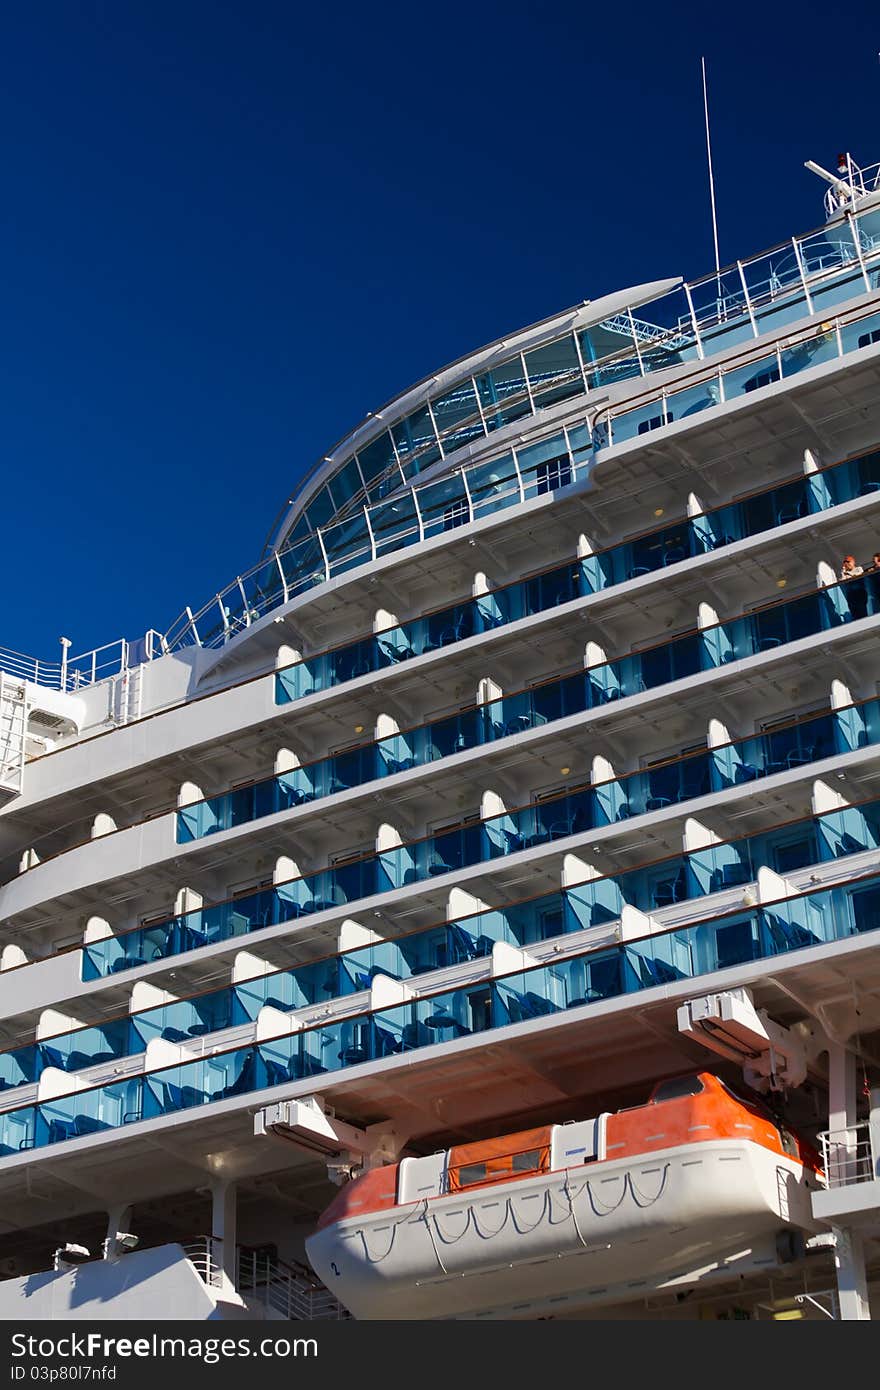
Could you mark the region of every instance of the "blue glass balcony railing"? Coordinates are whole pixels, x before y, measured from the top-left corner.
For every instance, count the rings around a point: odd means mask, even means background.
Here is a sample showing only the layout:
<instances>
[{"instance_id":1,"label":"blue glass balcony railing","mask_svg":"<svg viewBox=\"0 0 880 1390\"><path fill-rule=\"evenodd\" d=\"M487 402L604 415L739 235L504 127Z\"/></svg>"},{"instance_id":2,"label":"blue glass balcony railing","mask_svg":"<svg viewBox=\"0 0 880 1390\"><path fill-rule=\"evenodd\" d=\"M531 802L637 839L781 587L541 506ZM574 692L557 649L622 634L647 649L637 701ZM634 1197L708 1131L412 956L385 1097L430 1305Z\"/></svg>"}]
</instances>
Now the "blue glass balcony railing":
<instances>
[{"instance_id":1,"label":"blue glass balcony railing","mask_svg":"<svg viewBox=\"0 0 880 1390\"><path fill-rule=\"evenodd\" d=\"M766 357L750 360L742 365L724 366L694 385L651 391L649 399L634 407L609 408L597 422L593 432L593 442L596 449L619 444L728 401L742 397L762 387L791 378L808 368L839 359L850 353L880 341L880 313L874 313L850 322L826 323L799 336L798 342L778 343ZM854 289L853 281L843 283Z\"/></svg>"},{"instance_id":2,"label":"blue glass balcony railing","mask_svg":"<svg viewBox=\"0 0 880 1390\"><path fill-rule=\"evenodd\" d=\"M860 318L826 320L827 311L880 284L876 267L869 284L853 247L848 267L828 270L815 263L825 282L812 295L812 314L818 320L764 359L731 364L689 385L642 391L638 406L616 406L589 431L584 423L565 428L553 439L510 448L496 458L472 463L425 485L403 487L396 460L392 465L397 477L382 481L373 502L326 526L322 523L335 512L334 500L325 492L329 508L303 515L285 546L236 579L194 615L187 608L164 636L170 651L186 645L219 646L282 603L346 571L549 491L554 492L586 474L597 449L666 425L822 363L838 359L880 340L880 313L865 314ZM752 323L744 312L743 279L731 288L714 276L701 285L707 299L691 308L716 326L703 340L710 354L744 345L757 333L789 319L785 310L797 306L797 296L788 305L773 292ZM585 380L590 388L675 364L656 341L634 345L596 371L585 362ZM581 345L590 362L588 330ZM673 329L674 342L681 338L679 327Z\"/></svg>"},{"instance_id":3,"label":"blue glass balcony railing","mask_svg":"<svg viewBox=\"0 0 880 1390\"><path fill-rule=\"evenodd\" d=\"M880 576L879 572L776 603L743 617L697 631L619 659L574 672L435 721L185 806L178 811L176 828L177 842L187 842L392 775L585 711L614 700L651 689L832 628L850 620L880 613Z\"/></svg>"},{"instance_id":4,"label":"blue glass balcony railing","mask_svg":"<svg viewBox=\"0 0 880 1390\"><path fill-rule=\"evenodd\" d=\"M595 948L553 962L415 999L403 1004L315 1026L41 1102L0 1113L0 1156L6 1156L299 1080L470 1035L474 1035L627 994L828 943L880 928L880 875L873 875L746 910L738 909L693 925L632 941Z\"/></svg>"},{"instance_id":5,"label":"blue glass balcony railing","mask_svg":"<svg viewBox=\"0 0 880 1390\"><path fill-rule=\"evenodd\" d=\"M276 606L338 574L544 492L552 492L585 473L594 449L663 426L824 362L839 359L878 340L880 314L828 319L830 313L879 285L877 215L875 210L862 215L858 244L844 224L829 237L828 228L768 254L692 286L687 296L682 286L650 306L658 321L650 324L626 311L575 335L567 334L568 349L543 347L519 359L513 373L496 368L439 400L392 428L334 473L333 493L326 487L310 500L280 549L238 578L194 615L187 608L165 635L169 649L193 643L211 647L222 644ZM419 471L467 443L544 406L582 392L754 344L756 337L809 315L815 321L764 359L731 363L696 383L637 392L641 404L612 409L589 436L583 424L565 429L554 440L511 447L499 457L472 463L424 485L411 486ZM530 388L526 380L527 359L538 371Z\"/></svg>"},{"instance_id":6,"label":"blue glass balcony railing","mask_svg":"<svg viewBox=\"0 0 880 1390\"><path fill-rule=\"evenodd\" d=\"M672 522L625 543L453 605L338 648L311 656L279 671L276 676L276 703L283 704L380 670L634 578L686 560L803 517L880 490L880 450L793 480L713 511Z\"/></svg>"},{"instance_id":7,"label":"blue glass balcony railing","mask_svg":"<svg viewBox=\"0 0 880 1390\"><path fill-rule=\"evenodd\" d=\"M201 908L163 922L93 941L83 948L83 979L98 978L314 913L351 904L364 898L564 838L822 759L880 743L880 698L806 717L775 730L712 748L506 812L360 858L343 865L323 869L254 894Z\"/></svg>"},{"instance_id":8,"label":"blue glass balcony railing","mask_svg":"<svg viewBox=\"0 0 880 1390\"><path fill-rule=\"evenodd\" d=\"M143 1051L153 1038L179 1043L255 1020L264 1005L287 1011L317 1006L369 989L377 974L400 981L490 955L495 941L519 948L616 920L626 904L646 913L754 881L762 864L781 875L880 847L880 800L831 811L741 838L684 853L466 918L346 951L185 999L177 1000L0 1053L0 1091L36 1080L46 1066L72 1071Z\"/></svg>"}]
</instances>

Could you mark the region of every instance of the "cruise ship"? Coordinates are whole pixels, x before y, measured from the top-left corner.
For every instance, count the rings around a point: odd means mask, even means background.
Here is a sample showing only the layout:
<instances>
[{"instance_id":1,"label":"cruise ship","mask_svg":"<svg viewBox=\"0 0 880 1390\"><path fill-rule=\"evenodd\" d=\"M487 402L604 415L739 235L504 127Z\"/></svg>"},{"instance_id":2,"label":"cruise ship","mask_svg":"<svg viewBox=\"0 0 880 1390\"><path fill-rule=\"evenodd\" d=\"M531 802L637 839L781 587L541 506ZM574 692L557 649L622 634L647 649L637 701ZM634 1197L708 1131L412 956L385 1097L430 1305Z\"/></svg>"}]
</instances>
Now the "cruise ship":
<instances>
[{"instance_id":1,"label":"cruise ship","mask_svg":"<svg viewBox=\"0 0 880 1390\"><path fill-rule=\"evenodd\" d=\"M677 275L599 295L473 351L374 411L308 472L276 518L258 563L166 629L78 656L64 637L58 663L0 652L0 1317L7 1319L867 1319L880 1311L880 455L880 170L843 155L804 174L804 233L694 281Z\"/></svg>"}]
</instances>

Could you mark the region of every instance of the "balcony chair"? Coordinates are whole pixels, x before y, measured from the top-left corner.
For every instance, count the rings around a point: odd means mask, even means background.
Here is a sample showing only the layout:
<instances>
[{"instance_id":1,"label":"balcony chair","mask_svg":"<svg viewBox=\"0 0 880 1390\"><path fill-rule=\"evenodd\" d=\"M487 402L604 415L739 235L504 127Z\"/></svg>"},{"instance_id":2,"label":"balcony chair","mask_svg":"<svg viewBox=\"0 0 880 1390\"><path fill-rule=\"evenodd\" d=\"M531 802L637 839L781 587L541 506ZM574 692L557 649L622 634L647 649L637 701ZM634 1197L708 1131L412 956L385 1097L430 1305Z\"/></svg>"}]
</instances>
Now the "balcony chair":
<instances>
[{"instance_id":1,"label":"balcony chair","mask_svg":"<svg viewBox=\"0 0 880 1390\"><path fill-rule=\"evenodd\" d=\"M679 871L675 876L656 883L653 892L653 903L655 908L661 908L687 899L687 891L685 875L683 871Z\"/></svg>"},{"instance_id":2,"label":"balcony chair","mask_svg":"<svg viewBox=\"0 0 880 1390\"><path fill-rule=\"evenodd\" d=\"M517 852L525 848L525 840L523 836L520 832L503 829L499 832L505 841L504 852L508 854Z\"/></svg>"},{"instance_id":3,"label":"balcony chair","mask_svg":"<svg viewBox=\"0 0 880 1390\"><path fill-rule=\"evenodd\" d=\"M401 1038L401 1050L408 1050L432 1044L437 1040L423 1021L408 1022L402 1029Z\"/></svg>"},{"instance_id":4,"label":"balcony chair","mask_svg":"<svg viewBox=\"0 0 880 1390\"><path fill-rule=\"evenodd\" d=\"M166 1040L176 1043L180 1043L188 1040L189 1035L182 1030L172 1026L167 1026L162 1030L161 1037Z\"/></svg>"},{"instance_id":5,"label":"balcony chair","mask_svg":"<svg viewBox=\"0 0 880 1390\"><path fill-rule=\"evenodd\" d=\"M230 1083L212 1093L211 1100L215 1101L247 1093L256 1089L256 1053L250 1053L245 1060L237 1077Z\"/></svg>"},{"instance_id":6,"label":"balcony chair","mask_svg":"<svg viewBox=\"0 0 880 1390\"><path fill-rule=\"evenodd\" d=\"M76 1117L74 1123L74 1127L76 1135L83 1135L100 1132L111 1128L109 1123L92 1116L83 1114Z\"/></svg>"},{"instance_id":7,"label":"balcony chair","mask_svg":"<svg viewBox=\"0 0 880 1390\"><path fill-rule=\"evenodd\" d=\"M639 976L642 986L647 988L685 978L684 973L663 960L635 955Z\"/></svg>"},{"instance_id":8,"label":"balcony chair","mask_svg":"<svg viewBox=\"0 0 880 1390\"><path fill-rule=\"evenodd\" d=\"M581 1006L581 1005L598 1001L606 997L598 990L588 986L582 995L570 998L566 1003L565 1007L568 1009Z\"/></svg>"},{"instance_id":9,"label":"balcony chair","mask_svg":"<svg viewBox=\"0 0 880 1390\"><path fill-rule=\"evenodd\" d=\"M73 1051L68 1054L65 1069L71 1073L93 1065L97 1065L103 1060L108 1060L114 1055L110 1053L101 1053L93 1055L89 1055L81 1051Z\"/></svg>"},{"instance_id":10,"label":"balcony chair","mask_svg":"<svg viewBox=\"0 0 880 1390\"><path fill-rule=\"evenodd\" d=\"M477 605L477 612L484 629L489 630L504 624L505 619L502 614L497 614L487 609L480 605Z\"/></svg>"},{"instance_id":11,"label":"balcony chair","mask_svg":"<svg viewBox=\"0 0 880 1390\"><path fill-rule=\"evenodd\" d=\"M130 953L117 958L110 964L109 973L116 974L148 963L146 956L134 953ZM151 959L159 958L157 955Z\"/></svg>"},{"instance_id":12,"label":"balcony chair","mask_svg":"<svg viewBox=\"0 0 880 1390\"><path fill-rule=\"evenodd\" d=\"M76 1132L73 1120L67 1121L53 1118L49 1123L48 1134L48 1144L65 1141L76 1136Z\"/></svg>"},{"instance_id":13,"label":"balcony chair","mask_svg":"<svg viewBox=\"0 0 880 1390\"><path fill-rule=\"evenodd\" d=\"M574 833L574 824L573 819L564 818L559 820L552 822L548 831L549 838L553 840L565 838Z\"/></svg>"},{"instance_id":14,"label":"balcony chair","mask_svg":"<svg viewBox=\"0 0 880 1390\"><path fill-rule=\"evenodd\" d=\"M527 991L523 1000L525 1006L529 1011L526 1017L537 1017L556 1012L558 1008L551 1001L533 991Z\"/></svg>"},{"instance_id":15,"label":"balcony chair","mask_svg":"<svg viewBox=\"0 0 880 1390\"><path fill-rule=\"evenodd\" d=\"M206 1094L192 1085L176 1086L171 1083L165 1083L166 1096L171 1092L171 1098L177 1103L167 1107L177 1109L190 1108L205 1103L207 1099Z\"/></svg>"},{"instance_id":16,"label":"balcony chair","mask_svg":"<svg viewBox=\"0 0 880 1390\"><path fill-rule=\"evenodd\" d=\"M417 765L415 757L410 756L399 759L388 756L383 754L383 759L387 775L393 775L413 768Z\"/></svg>"},{"instance_id":17,"label":"balcony chair","mask_svg":"<svg viewBox=\"0 0 880 1390\"><path fill-rule=\"evenodd\" d=\"M790 923L779 917L774 917L767 911L764 918L774 949L778 953L783 953L789 950L812 945L819 944L820 939L807 929L798 924Z\"/></svg>"},{"instance_id":18,"label":"balcony chair","mask_svg":"<svg viewBox=\"0 0 880 1390\"><path fill-rule=\"evenodd\" d=\"M738 784L756 779L765 771L750 763L736 763L734 773L734 782Z\"/></svg>"},{"instance_id":19,"label":"balcony chair","mask_svg":"<svg viewBox=\"0 0 880 1390\"><path fill-rule=\"evenodd\" d=\"M334 885L327 891L327 896L314 898L303 905L302 912L306 914L312 914L343 905L349 900L340 886Z\"/></svg>"},{"instance_id":20,"label":"balcony chair","mask_svg":"<svg viewBox=\"0 0 880 1390\"><path fill-rule=\"evenodd\" d=\"M402 1048L402 1041L389 1030L376 1025L374 1032L375 1039L374 1056L379 1058L399 1053Z\"/></svg>"},{"instance_id":21,"label":"balcony chair","mask_svg":"<svg viewBox=\"0 0 880 1390\"><path fill-rule=\"evenodd\" d=\"M299 1056L295 1056L291 1061L288 1068L288 1076L292 1081L326 1073L327 1069L321 1060L309 1053Z\"/></svg>"},{"instance_id":22,"label":"balcony chair","mask_svg":"<svg viewBox=\"0 0 880 1390\"><path fill-rule=\"evenodd\" d=\"M800 748L793 749L789 751L786 757L786 766L789 768L805 765L818 760L819 754L819 750L818 745L813 744Z\"/></svg>"},{"instance_id":23,"label":"balcony chair","mask_svg":"<svg viewBox=\"0 0 880 1390\"><path fill-rule=\"evenodd\" d=\"M473 960L477 955L476 943L474 937L467 931L457 924L451 924L447 929L447 937L451 958L450 963L458 963Z\"/></svg>"},{"instance_id":24,"label":"balcony chair","mask_svg":"<svg viewBox=\"0 0 880 1390\"><path fill-rule=\"evenodd\" d=\"M867 849L867 845L864 844L848 832L844 832L840 836L835 849L835 856L840 857L861 852Z\"/></svg>"},{"instance_id":25,"label":"balcony chair","mask_svg":"<svg viewBox=\"0 0 880 1390\"><path fill-rule=\"evenodd\" d=\"M380 649L388 658L392 663L398 663L413 658L416 654L411 646L407 645L398 647L389 641L379 638L376 643Z\"/></svg>"},{"instance_id":26,"label":"balcony chair","mask_svg":"<svg viewBox=\"0 0 880 1390\"><path fill-rule=\"evenodd\" d=\"M429 876L438 876L449 872L453 872L456 866L448 863L439 856L435 854L428 863L427 868Z\"/></svg>"}]
</instances>

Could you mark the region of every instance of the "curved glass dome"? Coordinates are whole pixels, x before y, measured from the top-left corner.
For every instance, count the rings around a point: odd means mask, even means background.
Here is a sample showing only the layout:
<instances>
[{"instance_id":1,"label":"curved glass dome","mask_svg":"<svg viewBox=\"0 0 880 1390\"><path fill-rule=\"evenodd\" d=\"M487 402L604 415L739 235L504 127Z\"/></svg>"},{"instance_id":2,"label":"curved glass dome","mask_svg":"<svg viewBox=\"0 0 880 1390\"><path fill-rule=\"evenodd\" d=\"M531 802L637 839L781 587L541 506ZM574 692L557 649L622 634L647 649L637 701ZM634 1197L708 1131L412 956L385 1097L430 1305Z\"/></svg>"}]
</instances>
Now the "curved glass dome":
<instances>
[{"instance_id":1,"label":"curved glass dome","mask_svg":"<svg viewBox=\"0 0 880 1390\"><path fill-rule=\"evenodd\" d=\"M344 437L308 475L279 515L266 546L277 551L360 508L383 499L428 472L436 476L468 445L543 409L611 382L676 364L696 355L691 306L678 278L638 286L569 309L466 356L400 394ZM634 318L631 310L650 301L651 321Z\"/></svg>"}]
</instances>

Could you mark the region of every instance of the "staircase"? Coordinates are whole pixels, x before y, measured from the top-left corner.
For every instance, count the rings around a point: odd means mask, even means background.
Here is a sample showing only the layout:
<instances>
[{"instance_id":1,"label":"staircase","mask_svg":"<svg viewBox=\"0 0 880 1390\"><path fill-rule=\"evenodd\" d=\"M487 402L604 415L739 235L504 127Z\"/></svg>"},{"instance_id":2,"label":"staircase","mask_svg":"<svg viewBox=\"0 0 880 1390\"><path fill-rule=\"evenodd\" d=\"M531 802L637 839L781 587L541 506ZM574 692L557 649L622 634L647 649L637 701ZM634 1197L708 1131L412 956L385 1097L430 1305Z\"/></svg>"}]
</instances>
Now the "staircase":
<instances>
[{"instance_id":1,"label":"staircase","mask_svg":"<svg viewBox=\"0 0 880 1390\"><path fill-rule=\"evenodd\" d=\"M267 1317L308 1321L349 1319L350 1314L305 1266L290 1264L261 1252L240 1247L238 1253L238 1291L250 1307L261 1304Z\"/></svg>"},{"instance_id":2,"label":"staircase","mask_svg":"<svg viewBox=\"0 0 880 1390\"><path fill-rule=\"evenodd\" d=\"M27 726L27 688L24 680L0 670L0 803L22 793L25 759L25 741Z\"/></svg>"}]
</instances>

